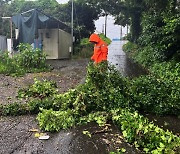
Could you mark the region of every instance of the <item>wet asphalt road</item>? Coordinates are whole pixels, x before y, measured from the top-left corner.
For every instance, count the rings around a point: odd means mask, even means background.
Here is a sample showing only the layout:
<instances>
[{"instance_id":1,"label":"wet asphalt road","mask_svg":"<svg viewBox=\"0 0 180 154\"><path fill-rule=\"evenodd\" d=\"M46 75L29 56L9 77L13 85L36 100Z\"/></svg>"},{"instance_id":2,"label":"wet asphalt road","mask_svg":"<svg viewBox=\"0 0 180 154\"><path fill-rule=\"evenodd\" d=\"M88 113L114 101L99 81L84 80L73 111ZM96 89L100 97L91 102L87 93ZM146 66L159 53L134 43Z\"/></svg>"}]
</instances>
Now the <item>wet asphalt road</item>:
<instances>
[{"instance_id":1,"label":"wet asphalt road","mask_svg":"<svg viewBox=\"0 0 180 154\"><path fill-rule=\"evenodd\" d=\"M108 61L116 67L118 71L120 71L122 75L129 77L137 77L141 75L146 74L146 71L136 63L134 63L132 59L128 58L128 57L124 51L122 49L123 44L127 43L127 41L114 41L109 45L108 50L109 48L108 57Z\"/></svg>"}]
</instances>

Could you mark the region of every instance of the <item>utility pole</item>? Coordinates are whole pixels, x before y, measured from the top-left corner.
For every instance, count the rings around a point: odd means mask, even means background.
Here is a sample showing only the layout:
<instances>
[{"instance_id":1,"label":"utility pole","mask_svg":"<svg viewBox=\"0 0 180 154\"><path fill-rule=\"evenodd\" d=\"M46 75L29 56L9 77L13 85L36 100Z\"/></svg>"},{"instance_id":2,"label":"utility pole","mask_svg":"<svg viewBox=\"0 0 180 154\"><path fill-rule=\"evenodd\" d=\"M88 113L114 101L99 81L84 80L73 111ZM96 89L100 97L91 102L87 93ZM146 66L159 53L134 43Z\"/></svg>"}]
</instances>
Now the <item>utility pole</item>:
<instances>
[{"instance_id":1,"label":"utility pole","mask_svg":"<svg viewBox=\"0 0 180 154\"><path fill-rule=\"evenodd\" d=\"M73 9L74 11L74 4L73 0L72 1L72 6L71 19L71 35L72 39L71 37L72 41L71 54L72 56L73 52L73 40L74 42L73 33L73 27L74 29L73 24L74 14Z\"/></svg>"},{"instance_id":2,"label":"utility pole","mask_svg":"<svg viewBox=\"0 0 180 154\"><path fill-rule=\"evenodd\" d=\"M107 28L107 18L108 14L106 12L105 15L105 36L106 38Z\"/></svg>"},{"instance_id":3,"label":"utility pole","mask_svg":"<svg viewBox=\"0 0 180 154\"><path fill-rule=\"evenodd\" d=\"M127 23L127 34L128 36L129 27Z\"/></svg>"},{"instance_id":4,"label":"utility pole","mask_svg":"<svg viewBox=\"0 0 180 154\"><path fill-rule=\"evenodd\" d=\"M122 24L120 27L120 41L122 38Z\"/></svg>"},{"instance_id":5,"label":"utility pole","mask_svg":"<svg viewBox=\"0 0 180 154\"><path fill-rule=\"evenodd\" d=\"M102 26L102 34L104 34L104 23Z\"/></svg>"}]
</instances>

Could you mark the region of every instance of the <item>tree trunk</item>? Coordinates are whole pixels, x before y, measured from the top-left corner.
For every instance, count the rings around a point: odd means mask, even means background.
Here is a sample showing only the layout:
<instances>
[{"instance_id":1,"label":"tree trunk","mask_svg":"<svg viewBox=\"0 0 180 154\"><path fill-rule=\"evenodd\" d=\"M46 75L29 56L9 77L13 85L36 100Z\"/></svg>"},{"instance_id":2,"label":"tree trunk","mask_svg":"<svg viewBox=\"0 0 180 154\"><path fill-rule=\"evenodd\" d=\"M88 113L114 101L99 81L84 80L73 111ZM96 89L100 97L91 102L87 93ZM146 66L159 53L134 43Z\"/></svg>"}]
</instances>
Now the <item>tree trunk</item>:
<instances>
[{"instance_id":1,"label":"tree trunk","mask_svg":"<svg viewBox=\"0 0 180 154\"><path fill-rule=\"evenodd\" d=\"M131 37L132 41L131 39L132 42L137 42L138 37L139 38L141 31L141 24L140 26L141 20L141 13L137 12L134 12L131 17Z\"/></svg>"}]
</instances>

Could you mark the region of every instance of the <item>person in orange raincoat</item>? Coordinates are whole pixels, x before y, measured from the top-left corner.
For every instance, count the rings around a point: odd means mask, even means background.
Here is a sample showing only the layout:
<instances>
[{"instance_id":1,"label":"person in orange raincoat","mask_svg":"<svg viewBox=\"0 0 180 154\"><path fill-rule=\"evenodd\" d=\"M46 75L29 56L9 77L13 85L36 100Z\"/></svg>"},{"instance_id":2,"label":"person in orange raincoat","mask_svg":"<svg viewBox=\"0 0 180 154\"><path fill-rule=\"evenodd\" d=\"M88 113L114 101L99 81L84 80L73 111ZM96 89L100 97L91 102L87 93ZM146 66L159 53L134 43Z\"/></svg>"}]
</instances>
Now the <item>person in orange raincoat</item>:
<instances>
[{"instance_id":1,"label":"person in orange raincoat","mask_svg":"<svg viewBox=\"0 0 180 154\"><path fill-rule=\"evenodd\" d=\"M101 39L98 35L98 34L93 33L93 35L92 33L89 39L90 42L95 44L94 47L94 52L92 58L91 56L91 60L93 60L96 64L101 62L103 61L107 61L108 49L107 44L102 40Z\"/></svg>"}]
</instances>

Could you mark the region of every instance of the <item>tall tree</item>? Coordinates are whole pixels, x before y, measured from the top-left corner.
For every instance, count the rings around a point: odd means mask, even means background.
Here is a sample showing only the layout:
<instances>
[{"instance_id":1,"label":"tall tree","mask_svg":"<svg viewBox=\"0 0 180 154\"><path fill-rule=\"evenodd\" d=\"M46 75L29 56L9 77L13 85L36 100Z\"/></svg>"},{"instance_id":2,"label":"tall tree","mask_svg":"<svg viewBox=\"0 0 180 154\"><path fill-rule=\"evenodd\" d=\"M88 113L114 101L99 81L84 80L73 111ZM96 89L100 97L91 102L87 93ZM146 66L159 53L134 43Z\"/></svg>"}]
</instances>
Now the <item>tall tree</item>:
<instances>
[{"instance_id":1,"label":"tall tree","mask_svg":"<svg viewBox=\"0 0 180 154\"><path fill-rule=\"evenodd\" d=\"M157 58L162 60L165 59L169 59L173 57L174 55L179 53L180 47L180 35L179 37L180 29L180 22L179 5L178 0L156 0L149 1L151 0L147 0L145 1L146 5L146 10L148 11L144 11L143 17L142 20L142 28L143 26L142 33L139 43L142 46L148 46L153 49L152 50Z\"/></svg>"},{"instance_id":2,"label":"tall tree","mask_svg":"<svg viewBox=\"0 0 180 154\"><path fill-rule=\"evenodd\" d=\"M98 19L100 11L99 9L95 9L94 7L88 5L82 0L77 0L75 1L74 2L74 30L75 35L78 40L81 38L85 37L89 37L90 33L94 32L95 29L94 20ZM59 5L58 11L57 12L56 17L62 21L63 21L70 25L71 21L71 2L66 3L68 4Z\"/></svg>"},{"instance_id":3,"label":"tall tree","mask_svg":"<svg viewBox=\"0 0 180 154\"><path fill-rule=\"evenodd\" d=\"M116 21L115 23L122 25L129 24L130 22L131 28L131 40L135 42L136 42L141 32L141 27L140 22L141 24L141 18L144 5L143 0L110 0L106 1L102 0L85 0L87 4L88 4L98 8L97 9L101 8L101 11L107 12L112 15L115 16Z\"/></svg>"}]
</instances>

